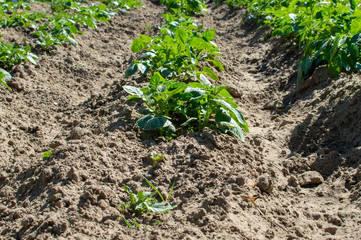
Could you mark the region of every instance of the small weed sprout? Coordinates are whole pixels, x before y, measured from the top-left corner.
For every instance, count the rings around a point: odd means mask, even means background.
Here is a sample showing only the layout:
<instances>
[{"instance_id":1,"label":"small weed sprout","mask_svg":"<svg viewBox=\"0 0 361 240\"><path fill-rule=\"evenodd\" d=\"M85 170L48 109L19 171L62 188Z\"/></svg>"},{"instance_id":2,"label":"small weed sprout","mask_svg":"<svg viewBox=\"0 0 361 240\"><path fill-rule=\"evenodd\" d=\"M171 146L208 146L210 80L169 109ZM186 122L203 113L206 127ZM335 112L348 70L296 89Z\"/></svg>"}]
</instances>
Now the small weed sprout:
<instances>
[{"instance_id":1,"label":"small weed sprout","mask_svg":"<svg viewBox=\"0 0 361 240\"><path fill-rule=\"evenodd\" d=\"M164 156L162 155L157 155L156 151L153 151L151 154L151 159L153 160L153 164L152 167L156 167L159 161L164 160Z\"/></svg>"},{"instance_id":2,"label":"small weed sprout","mask_svg":"<svg viewBox=\"0 0 361 240\"><path fill-rule=\"evenodd\" d=\"M42 155L42 159L45 159L49 157L53 154L54 150L55 149L50 148L50 151L44 152Z\"/></svg>"}]
</instances>

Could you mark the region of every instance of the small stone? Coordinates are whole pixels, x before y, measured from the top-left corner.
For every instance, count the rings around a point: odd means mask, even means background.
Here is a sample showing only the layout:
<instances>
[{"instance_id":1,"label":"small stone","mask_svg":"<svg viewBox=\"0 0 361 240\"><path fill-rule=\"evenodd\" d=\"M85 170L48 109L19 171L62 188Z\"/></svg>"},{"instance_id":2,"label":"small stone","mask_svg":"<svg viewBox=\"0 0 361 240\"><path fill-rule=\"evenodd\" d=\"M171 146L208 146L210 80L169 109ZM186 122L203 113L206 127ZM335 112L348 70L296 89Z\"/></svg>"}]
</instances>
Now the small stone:
<instances>
[{"instance_id":1,"label":"small stone","mask_svg":"<svg viewBox=\"0 0 361 240\"><path fill-rule=\"evenodd\" d=\"M63 60L67 63L72 64L74 63L74 59L70 57L67 57Z\"/></svg>"},{"instance_id":2,"label":"small stone","mask_svg":"<svg viewBox=\"0 0 361 240\"><path fill-rule=\"evenodd\" d=\"M311 217L315 220L319 220L321 218L321 214L317 212L315 212L311 214Z\"/></svg>"},{"instance_id":3,"label":"small stone","mask_svg":"<svg viewBox=\"0 0 361 240\"><path fill-rule=\"evenodd\" d=\"M107 208L107 210L104 215L105 215L102 220L103 221L105 221L109 219L114 220L118 219L120 215L119 211L116 209L112 207L108 207L110 208Z\"/></svg>"},{"instance_id":4,"label":"small stone","mask_svg":"<svg viewBox=\"0 0 361 240\"><path fill-rule=\"evenodd\" d=\"M335 235L337 230L337 228L332 226L328 227L326 227L325 230L325 232L329 233L333 235Z\"/></svg>"},{"instance_id":5,"label":"small stone","mask_svg":"<svg viewBox=\"0 0 361 240\"><path fill-rule=\"evenodd\" d=\"M321 184L324 180L322 176L319 172L313 171L309 171L304 173L299 176L298 181L301 187L302 187L313 185L317 185Z\"/></svg>"},{"instance_id":6,"label":"small stone","mask_svg":"<svg viewBox=\"0 0 361 240\"><path fill-rule=\"evenodd\" d=\"M230 231L233 232L240 232L239 226L238 228L236 225L232 225L231 227L230 225Z\"/></svg>"},{"instance_id":7,"label":"small stone","mask_svg":"<svg viewBox=\"0 0 361 240\"><path fill-rule=\"evenodd\" d=\"M272 182L270 176L268 174L264 174L262 175L258 178L258 180L257 185L261 191L268 192L266 193L271 193L273 189L272 184Z\"/></svg>"},{"instance_id":8,"label":"small stone","mask_svg":"<svg viewBox=\"0 0 361 240\"><path fill-rule=\"evenodd\" d=\"M340 218L338 216L334 215L332 215L331 217L330 215L328 222L334 224L332 225L341 226L342 222Z\"/></svg>"},{"instance_id":9,"label":"small stone","mask_svg":"<svg viewBox=\"0 0 361 240\"><path fill-rule=\"evenodd\" d=\"M109 207L109 206L105 200L103 199L102 198L99 202L99 206L103 209L105 209Z\"/></svg>"},{"instance_id":10,"label":"small stone","mask_svg":"<svg viewBox=\"0 0 361 240\"><path fill-rule=\"evenodd\" d=\"M289 185L295 187L297 187L298 183L297 178L295 176L291 175L288 179L289 180L287 180Z\"/></svg>"},{"instance_id":11,"label":"small stone","mask_svg":"<svg viewBox=\"0 0 361 240\"><path fill-rule=\"evenodd\" d=\"M58 201L62 199L62 194L61 193L57 193L53 195L50 195L49 198L49 202L54 202Z\"/></svg>"},{"instance_id":12,"label":"small stone","mask_svg":"<svg viewBox=\"0 0 361 240\"><path fill-rule=\"evenodd\" d=\"M267 103L263 106L263 109L270 110L275 110L279 109L283 107L283 105L282 101L278 100L274 100L276 101L272 101Z\"/></svg>"},{"instance_id":13,"label":"small stone","mask_svg":"<svg viewBox=\"0 0 361 240\"><path fill-rule=\"evenodd\" d=\"M53 178L53 176L54 174L51 168L46 168L42 170L41 173L41 179L44 185L45 183L45 185L48 184Z\"/></svg>"},{"instance_id":14,"label":"small stone","mask_svg":"<svg viewBox=\"0 0 361 240\"><path fill-rule=\"evenodd\" d=\"M231 191L227 189L226 188L223 192L223 194L226 198L227 197L231 195Z\"/></svg>"},{"instance_id":15,"label":"small stone","mask_svg":"<svg viewBox=\"0 0 361 240\"><path fill-rule=\"evenodd\" d=\"M229 93L230 93L232 97L237 98L243 97L241 96L243 95L242 91L239 90L233 87L231 87L227 89Z\"/></svg>"}]
</instances>

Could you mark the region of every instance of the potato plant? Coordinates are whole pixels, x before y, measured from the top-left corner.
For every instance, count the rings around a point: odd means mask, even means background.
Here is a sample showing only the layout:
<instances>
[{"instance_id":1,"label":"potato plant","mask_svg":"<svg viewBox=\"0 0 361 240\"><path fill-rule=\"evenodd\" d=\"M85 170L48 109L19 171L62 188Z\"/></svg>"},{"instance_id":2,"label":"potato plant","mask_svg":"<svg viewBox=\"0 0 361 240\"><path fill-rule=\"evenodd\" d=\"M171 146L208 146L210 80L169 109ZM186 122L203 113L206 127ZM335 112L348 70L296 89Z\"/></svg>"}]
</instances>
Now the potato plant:
<instances>
[{"instance_id":1,"label":"potato plant","mask_svg":"<svg viewBox=\"0 0 361 240\"><path fill-rule=\"evenodd\" d=\"M137 125L143 130L159 130L160 135L175 136L186 130L197 131L202 131L206 126L231 134L244 141L243 131L249 131L247 123L227 89L228 86L214 87L209 79L218 80L217 74L211 69L211 65L219 70L224 70L223 65L215 56L221 55L218 48L212 41L215 36L215 29L201 31L202 26L197 26L192 18L181 15L175 15L165 14L166 25L160 27L160 35L152 37L142 35L133 41L131 48L134 53L145 51L139 58L132 63L124 76L129 77L138 71L142 74L149 74L149 83L147 87L141 88L130 86L123 86L124 90L131 95L127 100L142 100L148 108L142 110L143 116L137 120Z\"/></svg>"},{"instance_id":2,"label":"potato plant","mask_svg":"<svg viewBox=\"0 0 361 240\"><path fill-rule=\"evenodd\" d=\"M3 43L5 42L0 41L0 67L5 69L9 69L13 67L13 66L25 61L25 62L28 61L34 64L36 64L36 62L37 56L31 53L31 48L28 44L24 49L20 47L18 43L14 43L13 45L7 44Z\"/></svg>"},{"instance_id":3,"label":"potato plant","mask_svg":"<svg viewBox=\"0 0 361 240\"><path fill-rule=\"evenodd\" d=\"M170 12L175 13L179 13L187 15L194 15L198 14L207 13L207 9L205 4L203 0L160 0L161 4L165 4Z\"/></svg>"}]
</instances>

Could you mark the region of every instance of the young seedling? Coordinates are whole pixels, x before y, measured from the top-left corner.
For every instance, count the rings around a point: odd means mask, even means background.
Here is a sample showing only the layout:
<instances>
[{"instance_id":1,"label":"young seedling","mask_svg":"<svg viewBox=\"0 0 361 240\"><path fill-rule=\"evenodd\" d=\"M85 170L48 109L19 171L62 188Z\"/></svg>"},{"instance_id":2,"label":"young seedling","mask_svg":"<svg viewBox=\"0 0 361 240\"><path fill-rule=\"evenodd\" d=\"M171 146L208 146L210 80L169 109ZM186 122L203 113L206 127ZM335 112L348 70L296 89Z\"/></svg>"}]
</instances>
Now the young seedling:
<instances>
[{"instance_id":1,"label":"young seedling","mask_svg":"<svg viewBox=\"0 0 361 240\"><path fill-rule=\"evenodd\" d=\"M169 196L166 202L159 191L146 177L141 174L141 175L150 186L154 189L155 193L148 192L149 191L144 191L140 190L135 195L127 185L122 188L129 194L130 201L122 204L117 207L120 213L123 214L123 219L129 227L132 227L131 223L126 219L124 215L129 214L135 214L135 216L140 216L145 213L149 213L153 215L162 213L166 213L176 207L176 205L171 205L168 203L170 199L174 186L174 182L171 188ZM159 202L155 197L156 192L158 194L162 201L163 202ZM139 229L141 227L134 219L133 222Z\"/></svg>"},{"instance_id":2,"label":"young seedling","mask_svg":"<svg viewBox=\"0 0 361 240\"><path fill-rule=\"evenodd\" d=\"M153 161L153 163L152 167L156 167L159 162L159 161L164 160L164 156L162 155L157 155L156 151L154 151L151 153L151 157Z\"/></svg>"},{"instance_id":3,"label":"young seedling","mask_svg":"<svg viewBox=\"0 0 361 240\"><path fill-rule=\"evenodd\" d=\"M49 157L53 154L54 150L55 149L50 148L50 151L44 152L42 155L42 159L45 159Z\"/></svg>"}]
</instances>

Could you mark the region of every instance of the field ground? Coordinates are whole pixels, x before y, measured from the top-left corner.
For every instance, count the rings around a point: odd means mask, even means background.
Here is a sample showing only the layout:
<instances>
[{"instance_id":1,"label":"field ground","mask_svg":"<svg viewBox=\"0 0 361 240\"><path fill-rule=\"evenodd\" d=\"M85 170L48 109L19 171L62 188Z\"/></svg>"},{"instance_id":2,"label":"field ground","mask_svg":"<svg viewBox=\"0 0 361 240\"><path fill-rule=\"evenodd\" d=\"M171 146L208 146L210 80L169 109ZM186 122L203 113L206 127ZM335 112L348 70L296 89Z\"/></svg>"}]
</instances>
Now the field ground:
<instances>
[{"instance_id":1,"label":"field ground","mask_svg":"<svg viewBox=\"0 0 361 240\"><path fill-rule=\"evenodd\" d=\"M27 63L17 66L13 71L13 78L9 83L14 92L0 87L0 225L1 239L268 239L359 239L361 235L361 78L359 74L331 78L323 67L319 67L300 86L296 85L297 71L300 55L297 45L278 38L270 38L267 30L258 31L254 22L242 22L243 10L232 11L225 5L208 5L208 14L197 19L206 29L215 28L217 33L215 41L223 54L221 59L227 69L220 74L220 84L231 86L231 92L251 127L244 143L230 136L209 131L188 134L171 141L150 138L134 125L140 104L126 102L128 95L122 90L123 85L144 86L145 82L140 76L124 79L124 72L135 57L130 48L131 42L141 34L154 35L166 8L146 0L145 7L121 14L111 19L111 25L99 24L98 30L82 29L85 33L76 37L79 47L63 46L50 53L38 52L38 66ZM143 173L166 196L175 180L172 202L177 208L160 217L161 225L148 217L136 218L142 228L129 228L121 219L116 206L128 198L121 186L127 185L134 191L141 189L151 190L138 173ZM4 41L20 41L27 33L17 29L0 29ZM150 153L155 150L166 157L157 168L151 168ZM42 159L42 154L54 147L54 153L50 158ZM255 206L249 197L256 197Z\"/></svg>"}]
</instances>

